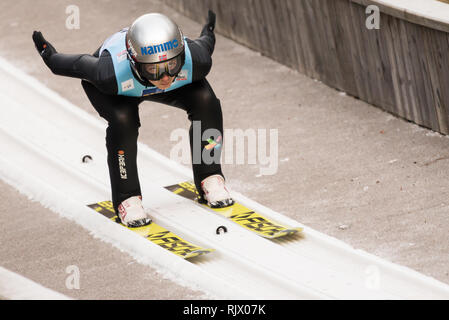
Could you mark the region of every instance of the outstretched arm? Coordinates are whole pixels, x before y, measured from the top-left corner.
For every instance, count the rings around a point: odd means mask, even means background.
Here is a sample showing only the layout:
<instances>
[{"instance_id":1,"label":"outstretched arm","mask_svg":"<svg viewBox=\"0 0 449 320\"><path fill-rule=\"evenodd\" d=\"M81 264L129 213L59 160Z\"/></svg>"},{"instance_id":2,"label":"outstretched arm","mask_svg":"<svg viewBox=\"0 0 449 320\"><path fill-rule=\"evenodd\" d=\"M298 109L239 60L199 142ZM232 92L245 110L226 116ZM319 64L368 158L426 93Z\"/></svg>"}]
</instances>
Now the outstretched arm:
<instances>
[{"instance_id":1,"label":"outstretched arm","mask_svg":"<svg viewBox=\"0 0 449 320\"><path fill-rule=\"evenodd\" d=\"M202 30L201 34L199 38L194 40L188 40L189 47L191 51L192 57L194 64L193 81L197 81L206 77L210 70L212 65L212 59L211 57L213 53L215 45L215 35L214 33L216 17L213 11L209 10L208 15L207 21Z\"/></svg>"},{"instance_id":2,"label":"outstretched arm","mask_svg":"<svg viewBox=\"0 0 449 320\"><path fill-rule=\"evenodd\" d=\"M82 79L90 82L103 92L114 94L117 90L114 71L110 57L103 57L99 58L88 54L66 54L58 53L54 47L44 38L41 32L34 31L33 36L33 40L38 51L45 63L54 74Z\"/></svg>"},{"instance_id":3,"label":"outstretched arm","mask_svg":"<svg viewBox=\"0 0 449 320\"><path fill-rule=\"evenodd\" d=\"M195 40L208 51L210 55L212 55L214 50L215 44L215 36L214 32L216 19L216 14L211 10L208 11L208 16L207 21L203 28L199 39Z\"/></svg>"}]
</instances>

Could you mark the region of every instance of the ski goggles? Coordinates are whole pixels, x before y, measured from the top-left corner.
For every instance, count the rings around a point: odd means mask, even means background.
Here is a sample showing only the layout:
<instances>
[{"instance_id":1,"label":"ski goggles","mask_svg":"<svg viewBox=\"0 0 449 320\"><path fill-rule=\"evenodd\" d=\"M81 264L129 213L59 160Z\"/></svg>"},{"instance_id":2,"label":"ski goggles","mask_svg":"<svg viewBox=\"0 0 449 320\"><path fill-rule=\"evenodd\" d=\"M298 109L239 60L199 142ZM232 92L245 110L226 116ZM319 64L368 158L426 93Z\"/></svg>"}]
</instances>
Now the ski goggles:
<instances>
[{"instance_id":1,"label":"ski goggles","mask_svg":"<svg viewBox=\"0 0 449 320\"><path fill-rule=\"evenodd\" d=\"M169 60L164 61L156 63L146 64L138 64L138 70L140 75L148 80L153 81L158 81L163 77L164 73L171 77L175 76L181 71L182 67L182 55L178 55L178 56Z\"/></svg>"}]
</instances>

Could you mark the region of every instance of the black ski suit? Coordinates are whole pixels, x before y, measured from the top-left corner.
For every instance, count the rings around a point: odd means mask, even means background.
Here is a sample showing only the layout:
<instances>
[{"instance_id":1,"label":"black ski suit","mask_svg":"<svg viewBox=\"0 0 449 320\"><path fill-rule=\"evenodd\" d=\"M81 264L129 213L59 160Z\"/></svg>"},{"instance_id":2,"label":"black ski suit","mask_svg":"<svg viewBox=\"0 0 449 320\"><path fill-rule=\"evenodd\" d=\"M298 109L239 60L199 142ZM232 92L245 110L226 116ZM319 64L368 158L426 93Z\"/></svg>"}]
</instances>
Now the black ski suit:
<instances>
[{"instance_id":1,"label":"black ski suit","mask_svg":"<svg viewBox=\"0 0 449 320\"><path fill-rule=\"evenodd\" d=\"M222 112L220 102L215 95L206 78L212 66L211 56L214 50L215 42L215 35L211 26L206 24L203 29L199 38L195 40L185 39L190 49L192 61L192 83L173 90L142 97L131 97L118 94L118 87L112 59L110 53L105 49L99 56L100 48L93 55L83 54L74 55L57 53L55 49L44 39L48 51L54 50L52 54L41 51L45 62L54 74L82 79L81 83L90 101L100 116L107 120L106 143L108 154L108 163L112 192L112 202L117 213L118 204L132 196L141 195L141 191L136 160L137 156L137 142L140 123L138 106L144 100L162 103L179 108L186 111L190 121L201 121L201 138L205 130L214 129L223 132ZM195 184L202 196L201 181L210 175L217 174L223 175L219 160L207 165L199 154L202 163L192 163ZM118 153L126 154L126 180L121 174ZM190 130L190 139L191 155L193 160L193 138L191 125ZM214 154L214 159L220 158L221 148L210 151ZM209 142L202 140L200 153ZM144 85L153 86L148 83L140 83Z\"/></svg>"}]
</instances>

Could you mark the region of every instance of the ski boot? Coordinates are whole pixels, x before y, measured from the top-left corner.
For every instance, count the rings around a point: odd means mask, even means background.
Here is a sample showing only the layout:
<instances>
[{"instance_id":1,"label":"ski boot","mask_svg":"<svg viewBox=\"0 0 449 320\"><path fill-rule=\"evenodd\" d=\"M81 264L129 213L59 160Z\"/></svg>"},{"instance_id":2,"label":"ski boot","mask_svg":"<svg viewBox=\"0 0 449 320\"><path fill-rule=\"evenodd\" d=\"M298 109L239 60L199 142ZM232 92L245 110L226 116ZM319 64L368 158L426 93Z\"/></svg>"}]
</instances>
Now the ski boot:
<instances>
[{"instance_id":1,"label":"ski boot","mask_svg":"<svg viewBox=\"0 0 449 320\"><path fill-rule=\"evenodd\" d=\"M142 205L142 196L133 196L122 202L118 207L119 217L121 221L125 226L133 228L140 227L150 224L152 221L150 217L146 214Z\"/></svg>"},{"instance_id":2,"label":"ski boot","mask_svg":"<svg viewBox=\"0 0 449 320\"><path fill-rule=\"evenodd\" d=\"M225 185L224 179L221 175L217 174L218 175L213 175L208 177L201 182L201 186L204 193L204 197L203 202L208 204L212 208L222 208L230 206L234 204L234 200L231 197Z\"/></svg>"}]
</instances>

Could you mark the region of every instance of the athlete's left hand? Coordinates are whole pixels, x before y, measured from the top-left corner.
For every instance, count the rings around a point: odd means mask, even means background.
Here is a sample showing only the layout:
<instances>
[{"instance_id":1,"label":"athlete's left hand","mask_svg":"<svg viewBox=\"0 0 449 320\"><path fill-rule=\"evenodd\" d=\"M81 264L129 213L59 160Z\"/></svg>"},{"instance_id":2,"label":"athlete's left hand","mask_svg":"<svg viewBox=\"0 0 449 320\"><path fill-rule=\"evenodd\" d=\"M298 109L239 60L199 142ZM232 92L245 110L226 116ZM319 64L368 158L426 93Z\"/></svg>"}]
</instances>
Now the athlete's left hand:
<instances>
[{"instance_id":1,"label":"athlete's left hand","mask_svg":"<svg viewBox=\"0 0 449 320\"><path fill-rule=\"evenodd\" d=\"M209 30L213 32L215 28L216 18L216 14L211 10L208 11L208 16L206 24L205 28L206 26L208 29Z\"/></svg>"}]
</instances>

